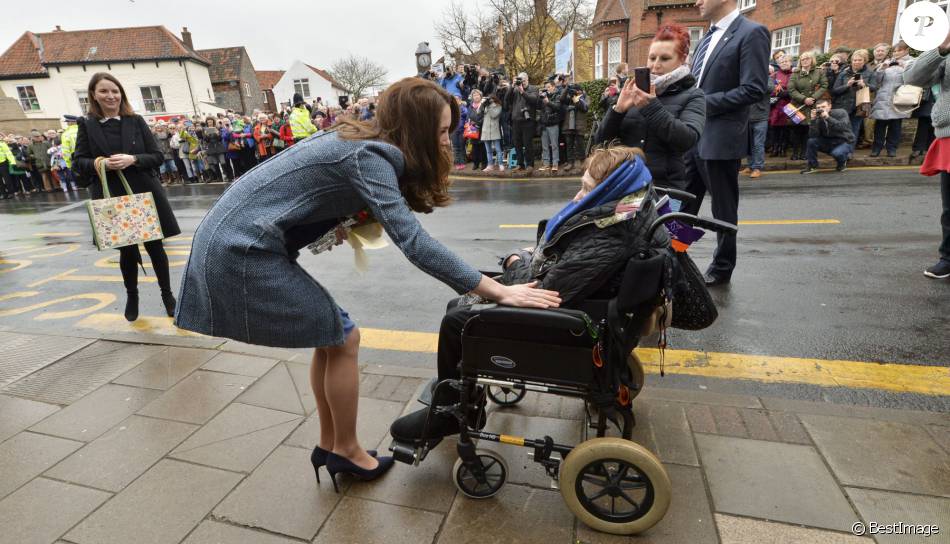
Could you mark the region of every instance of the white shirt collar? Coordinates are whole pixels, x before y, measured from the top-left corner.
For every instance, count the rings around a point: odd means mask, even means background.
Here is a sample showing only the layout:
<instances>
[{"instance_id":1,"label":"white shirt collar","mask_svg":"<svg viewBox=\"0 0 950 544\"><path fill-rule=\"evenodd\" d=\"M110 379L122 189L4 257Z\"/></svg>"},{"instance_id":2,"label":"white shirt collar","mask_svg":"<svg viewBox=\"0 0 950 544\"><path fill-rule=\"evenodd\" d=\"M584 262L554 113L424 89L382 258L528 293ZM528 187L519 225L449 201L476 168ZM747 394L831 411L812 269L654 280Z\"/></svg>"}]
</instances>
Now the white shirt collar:
<instances>
[{"instance_id":1,"label":"white shirt collar","mask_svg":"<svg viewBox=\"0 0 950 544\"><path fill-rule=\"evenodd\" d=\"M112 119L119 121L121 121L121 117L119 116L115 116L113 117L108 117L100 118L99 121L100 123L104 123Z\"/></svg>"},{"instance_id":2,"label":"white shirt collar","mask_svg":"<svg viewBox=\"0 0 950 544\"><path fill-rule=\"evenodd\" d=\"M718 30L725 30L739 17L741 9L737 8L718 21L715 22L713 26L716 26Z\"/></svg>"}]
</instances>

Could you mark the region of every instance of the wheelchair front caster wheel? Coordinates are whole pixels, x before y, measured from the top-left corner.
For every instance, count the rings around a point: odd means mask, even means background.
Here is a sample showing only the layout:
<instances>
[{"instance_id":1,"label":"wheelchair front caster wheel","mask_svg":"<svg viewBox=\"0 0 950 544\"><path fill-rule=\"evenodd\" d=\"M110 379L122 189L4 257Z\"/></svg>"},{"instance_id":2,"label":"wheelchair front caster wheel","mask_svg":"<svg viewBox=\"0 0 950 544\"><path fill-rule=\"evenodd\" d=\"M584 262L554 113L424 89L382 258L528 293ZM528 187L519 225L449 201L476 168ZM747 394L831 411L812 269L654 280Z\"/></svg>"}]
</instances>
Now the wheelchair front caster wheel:
<instances>
[{"instance_id":1,"label":"wheelchair front caster wheel","mask_svg":"<svg viewBox=\"0 0 950 544\"><path fill-rule=\"evenodd\" d=\"M525 389L516 389L507 387L495 386L489 386L487 393L489 398L497 405L506 406L514 405L518 403L525 397L526 393Z\"/></svg>"},{"instance_id":2,"label":"wheelchair front caster wheel","mask_svg":"<svg viewBox=\"0 0 950 544\"><path fill-rule=\"evenodd\" d=\"M465 463L462 458L457 459L453 468L453 480L457 488L465 495L471 498L478 499L490 498L499 492L506 482L509 471L505 459L495 452L484 450L475 450L476 458L481 467L482 477L477 476L474 470Z\"/></svg>"},{"instance_id":3,"label":"wheelchair front caster wheel","mask_svg":"<svg viewBox=\"0 0 950 544\"><path fill-rule=\"evenodd\" d=\"M560 490L567 506L578 519L593 529L611 534L628 535L643 532L660 521L668 509L671 496L671 484L664 468L656 456L638 444L622 438L605 437L591 439L581 443L570 452L561 464L559 476Z\"/></svg>"}]
</instances>

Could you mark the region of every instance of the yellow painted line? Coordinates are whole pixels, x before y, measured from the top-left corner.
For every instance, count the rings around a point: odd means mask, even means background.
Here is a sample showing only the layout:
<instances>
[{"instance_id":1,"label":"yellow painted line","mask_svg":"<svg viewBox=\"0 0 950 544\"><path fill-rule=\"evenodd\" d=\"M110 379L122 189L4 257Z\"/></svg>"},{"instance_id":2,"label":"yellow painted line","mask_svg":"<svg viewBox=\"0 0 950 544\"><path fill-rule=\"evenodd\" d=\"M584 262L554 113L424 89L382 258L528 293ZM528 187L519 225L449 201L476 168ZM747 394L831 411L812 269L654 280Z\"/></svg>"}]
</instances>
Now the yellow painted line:
<instances>
[{"instance_id":1,"label":"yellow painted line","mask_svg":"<svg viewBox=\"0 0 950 544\"><path fill-rule=\"evenodd\" d=\"M121 314L99 313L88 316L76 325L81 328L93 329L108 332L132 332L156 334L171 336L202 337L203 335L177 328L173 324L173 318L167 317L159 317L141 316L134 322L128 322Z\"/></svg>"},{"instance_id":2,"label":"yellow painted line","mask_svg":"<svg viewBox=\"0 0 950 544\"><path fill-rule=\"evenodd\" d=\"M766 225L799 225L822 224L840 224L842 221L835 219L793 219L788 220L740 220L739 225L755 226ZM538 224L501 224L498 228L505 229L536 229Z\"/></svg>"},{"instance_id":3,"label":"yellow painted line","mask_svg":"<svg viewBox=\"0 0 950 544\"><path fill-rule=\"evenodd\" d=\"M875 389L931 395L950 395L950 368L921 365L799 358L667 349L665 355L664 371L673 375L687 375L726 379L740 379L768 383L796 383L826 386ZM361 328L361 344L363 348L422 353L437 353L438 335L433 333L365 328ZM119 314L98 313L85 318L76 325L105 332L134 331L179 336L202 336L174 327L170 317L142 317L131 325ZM639 347L637 352L646 372L656 374L660 371L659 350Z\"/></svg>"},{"instance_id":4,"label":"yellow painted line","mask_svg":"<svg viewBox=\"0 0 950 544\"><path fill-rule=\"evenodd\" d=\"M94 266L98 268L119 269L120 265L116 257L105 256L94 263ZM187 261L183 260L179 260L177 261L169 261L169 267L173 268L176 267L181 267L185 265ZM152 262L144 262L144 266L147 268L153 268Z\"/></svg>"},{"instance_id":5,"label":"yellow painted line","mask_svg":"<svg viewBox=\"0 0 950 544\"><path fill-rule=\"evenodd\" d=\"M0 274L6 273L21 269L31 265L33 261L29 260L4 259L0 258L0 265L5 265L7 264L16 265L11 268L0 268Z\"/></svg>"},{"instance_id":6,"label":"yellow painted line","mask_svg":"<svg viewBox=\"0 0 950 544\"><path fill-rule=\"evenodd\" d=\"M110 275L78 275L74 274L80 269L71 269L45 279L39 280L28 285L28 287L33 288L55 281L99 282L109 282L114 283L123 281L122 276ZM158 280L153 276L140 276L138 282L153 283Z\"/></svg>"},{"instance_id":7,"label":"yellow painted line","mask_svg":"<svg viewBox=\"0 0 950 544\"><path fill-rule=\"evenodd\" d=\"M814 359L741 354L718 353L667 349L665 356L665 372L672 374L693 375L729 379L745 379L768 383L801 383L826 386L857 387L933 395L950 395L950 368L921 365ZM361 328L361 345L367 348L427 353L437 353L438 334L433 333ZM641 349L636 350L648 372L658 374L660 369L658 349Z\"/></svg>"},{"instance_id":8,"label":"yellow painted line","mask_svg":"<svg viewBox=\"0 0 950 544\"><path fill-rule=\"evenodd\" d=\"M817 224L841 224L840 220L834 219L803 219L799 220L740 220L738 225L794 225Z\"/></svg>"},{"instance_id":9,"label":"yellow painted line","mask_svg":"<svg viewBox=\"0 0 950 544\"><path fill-rule=\"evenodd\" d=\"M81 233L73 232L50 232L46 233L35 233L34 236L39 237L72 237L81 235Z\"/></svg>"},{"instance_id":10,"label":"yellow painted line","mask_svg":"<svg viewBox=\"0 0 950 544\"><path fill-rule=\"evenodd\" d=\"M96 302L91 306L73 310L43 313L33 319L39 321L77 317L93 311L97 311L113 303L116 299L115 295L110 293L84 293L60 298L30 305L11 308L5 308L7 304L0 308L0 317L14 316L55 305L80 300L88 300ZM20 298L30 298L40 294L37 290L11 293L0 296L0 302Z\"/></svg>"},{"instance_id":11,"label":"yellow painted line","mask_svg":"<svg viewBox=\"0 0 950 544\"><path fill-rule=\"evenodd\" d=\"M79 249L81 244L77 243L69 243L67 244L48 246L35 246L13 251L7 251L4 256L10 256L23 255L32 258L44 258L64 255L75 251Z\"/></svg>"}]
</instances>

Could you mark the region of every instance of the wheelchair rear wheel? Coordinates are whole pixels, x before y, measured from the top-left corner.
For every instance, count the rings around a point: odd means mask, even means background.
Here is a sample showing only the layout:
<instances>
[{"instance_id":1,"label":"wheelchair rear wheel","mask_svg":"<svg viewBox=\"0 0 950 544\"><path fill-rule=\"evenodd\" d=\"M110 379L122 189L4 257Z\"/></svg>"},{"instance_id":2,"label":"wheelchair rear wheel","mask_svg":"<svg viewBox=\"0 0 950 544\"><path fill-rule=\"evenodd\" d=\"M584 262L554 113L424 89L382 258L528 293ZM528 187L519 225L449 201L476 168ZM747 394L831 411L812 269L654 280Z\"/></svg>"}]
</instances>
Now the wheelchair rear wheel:
<instances>
[{"instance_id":1,"label":"wheelchair rear wheel","mask_svg":"<svg viewBox=\"0 0 950 544\"><path fill-rule=\"evenodd\" d=\"M507 387L495 386L488 386L488 395L495 404L503 406L508 406L517 404L526 396L526 390L522 389L516 389Z\"/></svg>"},{"instance_id":2,"label":"wheelchair rear wheel","mask_svg":"<svg viewBox=\"0 0 950 544\"><path fill-rule=\"evenodd\" d=\"M497 453L486 450L476 450L475 455L484 472L484 481L480 481L473 471L461 458L457 459L453 468L453 481L458 489L468 497L476 499L490 498L499 492L506 482L509 471L505 459Z\"/></svg>"},{"instance_id":3,"label":"wheelchair rear wheel","mask_svg":"<svg viewBox=\"0 0 950 544\"><path fill-rule=\"evenodd\" d=\"M648 529L661 520L669 507L671 495L671 485L666 471L656 456L638 444L621 438L606 437L587 440L574 448L561 464L559 476L560 489L567 506L578 519L593 529L608 533L626 535L639 533Z\"/></svg>"}]
</instances>

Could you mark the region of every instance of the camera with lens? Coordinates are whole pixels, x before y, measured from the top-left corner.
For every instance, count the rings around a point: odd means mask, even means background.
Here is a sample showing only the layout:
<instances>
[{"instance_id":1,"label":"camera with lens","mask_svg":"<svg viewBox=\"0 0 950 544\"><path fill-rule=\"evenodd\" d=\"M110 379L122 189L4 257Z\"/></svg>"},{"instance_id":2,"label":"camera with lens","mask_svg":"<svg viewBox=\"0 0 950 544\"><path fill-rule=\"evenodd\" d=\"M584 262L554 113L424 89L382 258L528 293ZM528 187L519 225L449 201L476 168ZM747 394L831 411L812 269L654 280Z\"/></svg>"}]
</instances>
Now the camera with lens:
<instances>
[{"instance_id":1,"label":"camera with lens","mask_svg":"<svg viewBox=\"0 0 950 544\"><path fill-rule=\"evenodd\" d=\"M513 84L515 85L513 86L519 86L523 85L523 79L520 77L516 77Z\"/></svg>"}]
</instances>

